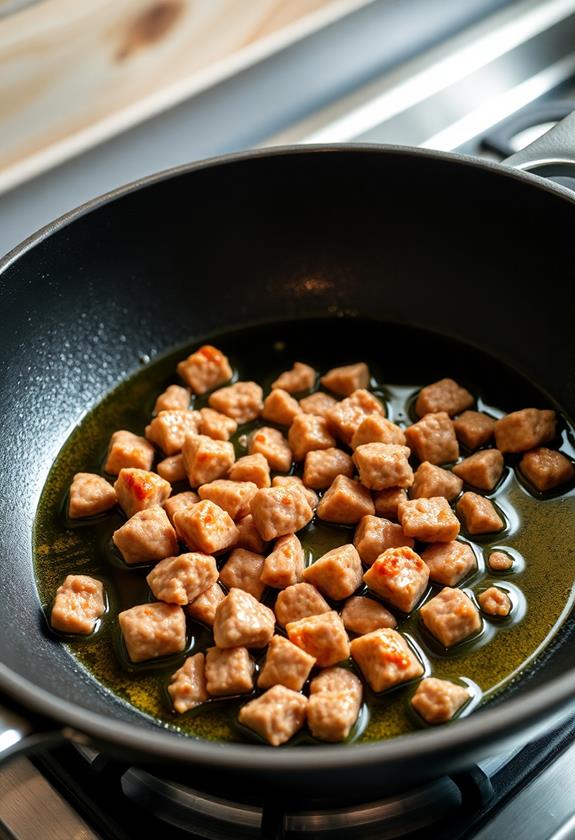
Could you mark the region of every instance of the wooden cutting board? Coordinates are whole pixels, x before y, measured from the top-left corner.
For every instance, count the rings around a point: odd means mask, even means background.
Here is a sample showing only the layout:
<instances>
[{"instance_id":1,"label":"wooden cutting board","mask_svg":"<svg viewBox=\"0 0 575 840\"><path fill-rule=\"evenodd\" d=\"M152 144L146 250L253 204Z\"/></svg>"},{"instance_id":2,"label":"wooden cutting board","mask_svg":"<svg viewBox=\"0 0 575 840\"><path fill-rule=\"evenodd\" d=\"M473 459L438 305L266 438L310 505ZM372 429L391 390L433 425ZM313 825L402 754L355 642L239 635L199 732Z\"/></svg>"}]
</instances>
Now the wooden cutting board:
<instances>
[{"instance_id":1,"label":"wooden cutting board","mask_svg":"<svg viewBox=\"0 0 575 840\"><path fill-rule=\"evenodd\" d=\"M179 102L373 0L44 0L28 5L29 0L0 0L0 188L1 192Z\"/></svg>"}]
</instances>

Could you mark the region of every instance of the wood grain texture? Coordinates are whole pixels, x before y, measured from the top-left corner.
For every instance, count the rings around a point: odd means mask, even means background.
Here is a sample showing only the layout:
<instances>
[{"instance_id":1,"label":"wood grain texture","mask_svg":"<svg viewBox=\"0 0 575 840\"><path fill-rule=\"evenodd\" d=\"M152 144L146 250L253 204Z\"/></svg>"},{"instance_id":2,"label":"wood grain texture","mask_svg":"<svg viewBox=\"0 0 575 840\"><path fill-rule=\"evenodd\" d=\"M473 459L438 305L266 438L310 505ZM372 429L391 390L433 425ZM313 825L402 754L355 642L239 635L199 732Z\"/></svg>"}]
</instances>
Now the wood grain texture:
<instances>
[{"instance_id":1,"label":"wood grain texture","mask_svg":"<svg viewBox=\"0 0 575 840\"><path fill-rule=\"evenodd\" d=\"M89 0L44 0L0 20L0 190L5 189L177 103L302 36L367 3L372 0Z\"/></svg>"}]
</instances>

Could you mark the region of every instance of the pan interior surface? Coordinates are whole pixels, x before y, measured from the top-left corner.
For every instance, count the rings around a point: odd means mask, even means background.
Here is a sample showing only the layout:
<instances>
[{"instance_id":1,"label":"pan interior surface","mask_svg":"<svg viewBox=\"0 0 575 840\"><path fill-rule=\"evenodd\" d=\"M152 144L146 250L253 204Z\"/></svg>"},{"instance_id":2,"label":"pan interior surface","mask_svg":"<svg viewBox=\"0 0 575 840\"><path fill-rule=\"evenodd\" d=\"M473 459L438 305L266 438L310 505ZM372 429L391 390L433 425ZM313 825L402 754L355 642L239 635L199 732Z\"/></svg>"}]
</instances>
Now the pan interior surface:
<instances>
[{"instance_id":1,"label":"pan interior surface","mask_svg":"<svg viewBox=\"0 0 575 840\"><path fill-rule=\"evenodd\" d=\"M168 660L131 665L124 651L114 614L151 598L144 577L150 569L128 569L112 548L111 535L125 521L119 512L76 524L66 520L66 493L72 477L78 471L101 472L109 436L120 427L142 435L151 415L155 398L165 387L177 381L175 367L198 343L157 359L126 380L85 416L67 441L52 468L39 505L35 531L36 574L40 598L46 615L57 585L70 573L91 574L105 581L111 611L96 637L64 642L86 677L97 681L116 703L179 733L212 740L235 741L250 740L250 733L236 724L238 709L249 697L212 701L188 715L173 715L167 689L170 675L182 664L186 656L213 644L208 629L192 621L193 647ZM489 493L506 517L504 532L469 539L477 559L477 569L460 584L473 597L490 585L503 585L515 604L508 621L485 621L481 635L447 653L433 645L415 615L400 621L399 629L415 643L427 669L425 673L471 686L473 698L464 715L510 688L530 662L540 657L564 621L572 605L575 562L570 543L575 519L575 493L572 489L537 499L519 475L517 456L508 456L504 474L493 493ZM373 320L343 318L278 322L210 336L209 340L228 355L237 378L258 380L267 392L273 380L299 358L323 372L332 366L361 359L369 362L373 390L385 403L388 417L403 425L415 421L414 398L420 386L450 375L476 395L478 408L497 418L505 412L529 406L549 407L548 398L507 366L462 343L418 329ZM366 688L366 702L349 740L357 742L375 741L416 730L421 724L408 708L415 684L377 697ZM316 520L299 534L309 562L331 548L353 541L353 527L330 525ZM492 548L508 550L516 560L513 570L503 576L490 572L485 560ZM572 429L562 415L555 444L572 456ZM237 457L247 453L242 438L253 426L240 428L233 438ZM298 745L315 743L310 735L301 734L293 740ZM47 621L43 631L58 644L58 636L50 634ZM274 595L269 589L265 602L273 607ZM205 397L194 403L195 408L208 403ZM427 598L442 589L434 585ZM173 492L188 489L184 484Z\"/></svg>"}]
</instances>

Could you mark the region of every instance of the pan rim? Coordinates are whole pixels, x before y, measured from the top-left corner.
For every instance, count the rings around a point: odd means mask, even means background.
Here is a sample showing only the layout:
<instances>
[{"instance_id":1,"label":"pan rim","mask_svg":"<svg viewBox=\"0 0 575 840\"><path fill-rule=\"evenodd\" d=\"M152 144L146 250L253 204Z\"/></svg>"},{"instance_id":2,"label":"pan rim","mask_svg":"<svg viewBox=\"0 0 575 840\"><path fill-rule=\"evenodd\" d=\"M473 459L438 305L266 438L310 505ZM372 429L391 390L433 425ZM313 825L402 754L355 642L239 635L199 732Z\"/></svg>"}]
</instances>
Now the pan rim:
<instances>
[{"instance_id":1,"label":"pan rim","mask_svg":"<svg viewBox=\"0 0 575 840\"><path fill-rule=\"evenodd\" d=\"M74 731L165 760L190 761L225 768L245 768L251 766L261 771L294 771L300 769L304 754L306 768L313 770L360 766L420 759L451 751L478 748L489 738L489 742L513 738L553 713L565 708L575 696L575 669L522 696L510 698L500 705L482 710L479 714L436 730L424 730L369 744L298 747L274 751L265 746L204 741L159 730L155 731L90 711L40 688L0 663L0 688L32 711L48 716L69 729L67 735L78 741ZM171 168L144 177L114 189L69 211L31 235L0 259L0 279L7 269L28 251L72 222L105 205L149 186L196 171L254 160L298 155L371 153L428 159L458 166L469 167L521 182L575 205L575 194L566 188L526 171L460 154L401 146L370 144L331 144L321 145L272 147L229 154Z\"/></svg>"}]
</instances>

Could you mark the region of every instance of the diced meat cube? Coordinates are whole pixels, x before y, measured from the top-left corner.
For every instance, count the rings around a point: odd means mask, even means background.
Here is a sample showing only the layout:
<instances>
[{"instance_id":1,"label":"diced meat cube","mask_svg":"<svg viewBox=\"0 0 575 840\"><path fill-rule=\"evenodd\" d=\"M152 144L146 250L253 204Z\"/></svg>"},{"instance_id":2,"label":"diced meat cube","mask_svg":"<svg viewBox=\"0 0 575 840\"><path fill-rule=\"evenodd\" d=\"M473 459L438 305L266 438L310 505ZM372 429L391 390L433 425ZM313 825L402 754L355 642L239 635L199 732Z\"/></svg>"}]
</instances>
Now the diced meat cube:
<instances>
[{"instance_id":1,"label":"diced meat cube","mask_svg":"<svg viewBox=\"0 0 575 840\"><path fill-rule=\"evenodd\" d=\"M278 589L284 589L299 582L302 578L304 567L304 552L300 540L294 535L286 535L277 540L272 551L265 559L261 576L262 583Z\"/></svg>"},{"instance_id":2,"label":"diced meat cube","mask_svg":"<svg viewBox=\"0 0 575 840\"><path fill-rule=\"evenodd\" d=\"M287 624L286 629L289 640L315 658L319 667L327 667L348 658L350 650L348 637L339 615L334 610L320 614L308 616L299 620Z\"/></svg>"},{"instance_id":3,"label":"diced meat cube","mask_svg":"<svg viewBox=\"0 0 575 840\"><path fill-rule=\"evenodd\" d=\"M309 451L305 457L303 480L305 485L314 489L323 489L329 487L338 475L344 475L351 478L353 474L353 463L351 457L341 450L332 447L326 449Z\"/></svg>"},{"instance_id":4,"label":"diced meat cube","mask_svg":"<svg viewBox=\"0 0 575 840\"><path fill-rule=\"evenodd\" d=\"M286 472L290 469L292 462L292 452L286 439L279 430L269 427L261 427L254 432L250 437L248 447L250 454L260 454L264 456L268 462L270 469L282 472Z\"/></svg>"},{"instance_id":5,"label":"diced meat cube","mask_svg":"<svg viewBox=\"0 0 575 840\"><path fill-rule=\"evenodd\" d=\"M256 452L255 454L244 456L238 459L232 466L228 475L228 479L236 481L246 481L254 483L259 489L271 486L270 473L270 466L264 455Z\"/></svg>"},{"instance_id":6,"label":"diced meat cube","mask_svg":"<svg viewBox=\"0 0 575 840\"><path fill-rule=\"evenodd\" d=\"M119 613L118 618L125 646L130 660L135 663L179 653L185 649L186 643L186 624L184 611L180 606L161 602L155 602L135 606Z\"/></svg>"},{"instance_id":7,"label":"diced meat cube","mask_svg":"<svg viewBox=\"0 0 575 840\"><path fill-rule=\"evenodd\" d=\"M432 635L446 648L453 646L476 634L481 630L482 624L479 612L468 596L459 589L445 587L440 593L425 603L420 609L420 615L423 622Z\"/></svg>"},{"instance_id":8,"label":"diced meat cube","mask_svg":"<svg viewBox=\"0 0 575 840\"><path fill-rule=\"evenodd\" d=\"M260 696L244 705L239 711L239 720L243 725L257 733L273 746L278 746L287 742L301 729L305 721L307 701L306 697L281 685L276 685Z\"/></svg>"},{"instance_id":9,"label":"diced meat cube","mask_svg":"<svg viewBox=\"0 0 575 840\"><path fill-rule=\"evenodd\" d=\"M405 434L408 445L421 461L428 461L433 464L438 465L458 460L459 448L452 423L447 412L427 414L420 420L407 428Z\"/></svg>"},{"instance_id":10,"label":"diced meat cube","mask_svg":"<svg viewBox=\"0 0 575 840\"><path fill-rule=\"evenodd\" d=\"M174 710L179 714L183 714L200 705L208 700L208 696L204 671L205 667L205 658L203 653L198 653L192 656L187 657L183 665L171 676L168 691L172 700Z\"/></svg>"},{"instance_id":11,"label":"diced meat cube","mask_svg":"<svg viewBox=\"0 0 575 840\"><path fill-rule=\"evenodd\" d=\"M373 691L379 693L400 684L404 683L422 675L424 670L421 663L402 635L394 629L388 628L382 628L358 637L351 642L351 654Z\"/></svg>"},{"instance_id":12,"label":"diced meat cube","mask_svg":"<svg viewBox=\"0 0 575 840\"><path fill-rule=\"evenodd\" d=\"M155 562L174 555L178 549L176 533L165 512L161 507L157 506L138 512L113 533L112 539L127 564L150 562Z\"/></svg>"},{"instance_id":13,"label":"diced meat cube","mask_svg":"<svg viewBox=\"0 0 575 840\"><path fill-rule=\"evenodd\" d=\"M361 559L355 547L351 544L346 544L329 551L318 559L310 566L304 570L303 577L304 581L313 585L323 594L335 600L341 600L350 596L361 585L362 575Z\"/></svg>"},{"instance_id":14,"label":"diced meat cube","mask_svg":"<svg viewBox=\"0 0 575 840\"><path fill-rule=\"evenodd\" d=\"M146 580L153 594L157 600L182 605L186 605L194 600L218 580L218 572L214 558L208 555L193 552L166 558L159 562L147 576Z\"/></svg>"},{"instance_id":15,"label":"diced meat cube","mask_svg":"<svg viewBox=\"0 0 575 840\"><path fill-rule=\"evenodd\" d=\"M276 476L271 480L272 487L278 487L294 485L302 492L307 500L309 505L314 512L319 504L319 497L314 491L304 485L302 480L299 476L291 475L286 476Z\"/></svg>"},{"instance_id":16,"label":"diced meat cube","mask_svg":"<svg viewBox=\"0 0 575 840\"><path fill-rule=\"evenodd\" d=\"M457 497L461 491L463 486L463 479L447 470L432 464L427 461L423 461L415 472L414 481L410 494L412 498L427 498L443 496L449 501Z\"/></svg>"},{"instance_id":17,"label":"diced meat cube","mask_svg":"<svg viewBox=\"0 0 575 840\"><path fill-rule=\"evenodd\" d=\"M572 480L575 475L575 470L572 463L566 456L559 452L541 447L528 452L522 457L519 468L522 473L527 479L538 491L543 492L553 489Z\"/></svg>"},{"instance_id":18,"label":"diced meat cube","mask_svg":"<svg viewBox=\"0 0 575 840\"><path fill-rule=\"evenodd\" d=\"M86 575L67 575L63 583L58 587L51 611L50 622L53 629L64 633L88 635L94 631L97 620L105 613L104 588L102 582Z\"/></svg>"},{"instance_id":19,"label":"diced meat cube","mask_svg":"<svg viewBox=\"0 0 575 840\"><path fill-rule=\"evenodd\" d=\"M428 546L423 550L421 557L429 568L431 580L442 585L453 587L457 585L471 570L477 567L475 555L470 545L456 541L451 541L444 543L435 543Z\"/></svg>"},{"instance_id":20,"label":"diced meat cube","mask_svg":"<svg viewBox=\"0 0 575 840\"><path fill-rule=\"evenodd\" d=\"M228 559L221 569L220 574L220 580L228 589L237 588L248 592L259 600L266 586L260 579L264 563L264 556L241 548L236 548L230 554Z\"/></svg>"},{"instance_id":21,"label":"diced meat cube","mask_svg":"<svg viewBox=\"0 0 575 840\"><path fill-rule=\"evenodd\" d=\"M457 437L460 442L470 449L475 449L486 444L493 438L494 434L495 420L482 412L469 410L463 412L460 416L453 420L453 426Z\"/></svg>"},{"instance_id":22,"label":"diced meat cube","mask_svg":"<svg viewBox=\"0 0 575 840\"><path fill-rule=\"evenodd\" d=\"M288 433L288 441L296 461L303 460L308 452L316 450L324 450L334 447L336 442L329 430L328 420L313 414L300 413L294 419Z\"/></svg>"},{"instance_id":23,"label":"diced meat cube","mask_svg":"<svg viewBox=\"0 0 575 840\"><path fill-rule=\"evenodd\" d=\"M274 609L278 623L284 627L289 623L298 621L309 616L330 612L331 608L316 588L310 584L301 582L288 587L280 592L277 597Z\"/></svg>"},{"instance_id":24,"label":"diced meat cube","mask_svg":"<svg viewBox=\"0 0 575 840\"><path fill-rule=\"evenodd\" d=\"M383 443L404 446L406 442L404 431L398 426L379 414L370 414L362 421L354 433L351 442L351 448L355 449L360 446L370 443Z\"/></svg>"},{"instance_id":25,"label":"diced meat cube","mask_svg":"<svg viewBox=\"0 0 575 840\"><path fill-rule=\"evenodd\" d=\"M341 668L333 667L325 670L311 682L310 695L307 708L307 721L312 735L320 740L331 742L345 741L357 719L361 706L363 690L361 682L351 671Z\"/></svg>"},{"instance_id":26,"label":"diced meat cube","mask_svg":"<svg viewBox=\"0 0 575 840\"><path fill-rule=\"evenodd\" d=\"M420 556L409 547L389 548L379 556L363 576L364 581L370 589L393 606L405 613L410 613L415 607L427 588L429 577L429 569Z\"/></svg>"},{"instance_id":27,"label":"diced meat cube","mask_svg":"<svg viewBox=\"0 0 575 840\"><path fill-rule=\"evenodd\" d=\"M118 475L123 468L135 468L143 470L150 470L153 462L155 452L152 444L144 438L125 430L118 430L111 437L108 449L107 457L104 468L107 473Z\"/></svg>"},{"instance_id":28,"label":"diced meat cube","mask_svg":"<svg viewBox=\"0 0 575 840\"><path fill-rule=\"evenodd\" d=\"M363 389L358 389L349 396L334 405L329 411L326 416L329 426L346 445L350 444L354 434L367 416L377 413L385 417L385 409L376 397L368 391Z\"/></svg>"},{"instance_id":29,"label":"diced meat cube","mask_svg":"<svg viewBox=\"0 0 575 840\"><path fill-rule=\"evenodd\" d=\"M185 388L176 384L168 386L169 387L157 397L153 412L155 416L162 411L181 410L187 410L190 406L190 392Z\"/></svg>"},{"instance_id":30,"label":"diced meat cube","mask_svg":"<svg viewBox=\"0 0 575 840\"><path fill-rule=\"evenodd\" d=\"M379 555L389 548L405 546L412 548L414 544L413 539L405 535L401 526L385 519L369 515L361 519L355 531L354 538L354 544L364 564L371 565Z\"/></svg>"},{"instance_id":31,"label":"diced meat cube","mask_svg":"<svg viewBox=\"0 0 575 840\"><path fill-rule=\"evenodd\" d=\"M408 460L410 452L408 447L391 444L379 443L370 443L359 446L354 452L353 460L358 469L361 483L370 489L380 490L398 486L404 488L411 486L414 479L414 475Z\"/></svg>"},{"instance_id":32,"label":"diced meat cube","mask_svg":"<svg viewBox=\"0 0 575 840\"><path fill-rule=\"evenodd\" d=\"M297 414L301 413L302 410L298 402L286 391L280 388L276 388L271 391L264 401L264 406L262 414L263 418L271 422L281 425L289 426Z\"/></svg>"},{"instance_id":33,"label":"diced meat cube","mask_svg":"<svg viewBox=\"0 0 575 840\"><path fill-rule=\"evenodd\" d=\"M258 490L257 484L245 481L241 482L223 479L219 479L198 487L198 492L201 499L207 499L213 502L228 512L232 519L242 518L249 514L251 500Z\"/></svg>"},{"instance_id":34,"label":"diced meat cube","mask_svg":"<svg viewBox=\"0 0 575 840\"><path fill-rule=\"evenodd\" d=\"M261 387L253 381L242 381L220 389L212 393L208 399L210 407L232 418L239 424L250 422L259 416L263 408L263 392Z\"/></svg>"},{"instance_id":35,"label":"diced meat cube","mask_svg":"<svg viewBox=\"0 0 575 840\"><path fill-rule=\"evenodd\" d=\"M398 507L401 502L407 500L407 493L405 489L397 488L389 488L381 491L377 491L373 493L373 499L376 515L389 519L397 519Z\"/></svg>"},{"instance_id":36,"label":"diced meat cube","mask_svg":"<svg viewBox=\"0 0 575 840\"><path fill-rule=\"evenodd\" d=\"M224 382L228 381L232 376L232 370L226 356L218 349L210 345L204 345L177 365L177 372L189 386L195 394L201 395Z\"/></svg>"},{"instance_id":37,"label":"diced meat cube","mask_svg":"<svg viewBox=\"0 0 575 840\"><path fill-rule=\"evenodd\" d=\"M470 492L465 492L456 506L457 513L462 518L467 532L471 535L477 535L498 532L504 528L504 522L491 501L477 494Z\"/></svg>"},{"instance_id":38,"label":"diced meat cube","mask_svg":"<svg viewBox=\"0 0 575 840\"><path fill-rule=\"evenodd\" d=\"M453 467L453 473L461 478L468 484L479 488L488 491L492 490L496 485L501 477L504 466L504 461L503 456L499 450L495 449L488 449L477 452Z\"/></svg>"},{"instance_id":39,"label":"diced meat cube","mask_svg":"<svg viewBox=\"0 0 575 840\"><path fill-rule=\"evenodd\" d=\"M374 515L374 505L369 490L360 483L340 474L335 479L330 487L325 493L320 502L317 509L317 514L319 518L325 521L343 524L356 524L364 515Z\"/></svg>"},{"instance_id":40,"label":"diced meat cube","mask_svg":"<svg viewBox=\"0 0 575 840\"><path fill-rule=\"evenodd\" d=\"M299 403L301 410L307 413L316 415L327 419L327 416L332 407L336 405L337 401L332 397L322 392L317 392L300 400Z\"/></svg>"},{"instance_id":41,"label":"diced meat cube","mask_svg":"<svg viewBox=\"0 0 575 840\"><path fill-rule=\"evenodd\" d=\"M170 497L164 502L163 507L167 514L173 526L173 519L176 512L186 509L199 502L199 497L194 491L186 491Z\"/></svg>"},{"instance_id":42,"label":"diced meat cube","mask_svg":"<svg viewBox=\"0 0 575 840\"><path fill-rule=\"evenodd\" d=\"M236 521L236 525L238 530L238 538L235 547L242 548L260 554L265 554L266 544L258 532L251 514L249 514Z\"/></svg>"},{"instance_id":43,"label":"diced meat cube","mask_svg":"<svg viewBox=\"0 0 575 840\"><path fill-rule=\"evenodd\" d=\"M253 648L263 648L268 644L274 634L275 618L273 611L262 604L249 593L241 589L233 588L217 607L213 626L215 643L220 648L226 648L242 646Z\"/></svg>"},{"instance_id":44,"label":"diced meat cube","mask_svg":"<svg viewBox=\"0 0 575 840\"><path fill-rule=\"evenodd\" d=\"M216 608L226 595L218 583L215 583L203 592L195 599L190 603L187 609L188 615L195 620L212 627L215 619Z\"/></svg>"},{"instance_id":45,"label":"diced meat cube","mask_svg":"<svg viewBox=\"0 0 575 840\"><path fill-rule=\"evenodd\" d=\"M209 500L204 500L174 514L174 526L178 534L190 549L196 549L206 554L213 554L224 551L237 543L238 535L238 530L228 513Z\"/></svg>"},{"instance_id":46,"label":"diced meat cube","mask_svg":"<svg viewBox=\"0 0 575 840\"><path fill-rule=\"evenodd\" d=\"M505 552L496 550L490 553L488 559L488 566L490 570L498 572L507 571L513 567L514 561L512 557Z\"/></svg>"},{"instance_id":47,"label":"diced meat cube","mask_svg":"<svg viewBox=\"0 0 575 840\"><path fill-rule=\"evenodd\" d=\"M231 442L215 440L204 435L189 435L184 442L182 452L188 481L193 488L226 476L234 463L235 457L234 447Z\"/></svg>"},{"instance_id":48,"label":"diced meat cube","mask_svg":"<svg viewBox=\"0 0 575 840\"><path fill-rule=\"evenodd\" d=\"M369 386L370 375L368 366L363 362L353 364L334 368L328 371L320 380L322 385L337 394L346 397L350 396L353 392L359 389L365 389Z\"/></svg>"},{"instance_id":49,"label":"diced meat cube","mask_svg":"<svg viewBox=\"0 0 575 840\"><path fill-rule=\"evenodd\" d=\"M256 527L262 538L266 541L297 532L310 522L313 516L313 512L302 490L292 483L284 486L259 489L251 501L251 512Z\"/></svg>"},{"instance_id":50,"label":"diced meat cube","mask_svg":"<svg viewBox=\"0 0 575 840\"><path fill-rule=\"evenodd\" d=\"M430 677L422 680L412 698L411 703L413 707L428 724L437 724L446 722L452 719L456 713L470 698L470 691L466 688L446 680Z\"/></svg>"},{"instance_id":51,"label":"diced meat cube","mask_svg":"<svg viewBox=\"0 0 575 840\"><path fill-rule=\"evenodd\" d=\"M200 416L198 430L201 434L216 440L228 441L231 436L237 431L237 424L234 419L211 408L204 407L199 411Z\"/></svg>"},{"instance_id":52,"label":"diced meat cube","mask_svg":"<svg viewBox=\"0 0 575 840\"><path fill-rule=\"evenodd\" d=\"M172 455L181 452L186 436L198 433L198 412L187 410L161 411L145 429L146 438L154 443L167 455Z\"/></svg>"},{"instance_id":53,"label":"diced meat cube","mask_svg":"<svg viewBox=\"0 0 575 840\"><path fill-rule=\"evenodd\" d=\"M276 635L270 640L264 665L257 682L259 688L266 689L279 684L295 691L300 691L308 677L311 670L315 663L315 658L282 636Z\"/></svg>"},{"instance_id":54,"label":"diced meat cube","mask_svg":"<svg viewBox=\"0 0 575 840\"><path fill-rule=\"evenodd\" d=\"M505 591L498 587L492 586L480 593L477 598L478 602L483 613L490 616L501 617L506 617L510 614L512 607L512 603L510 597Z\"/></svg>"},{"instance_id":55,"label":"diced meat cube","mask_svg":"<svg viewBox=\"0 0 575 840\"><path fill-rule=\"evenodd\" d=\"M69 494L68 514L71 519L97 515L111 509L116 503L116 494L114 488L101 476L93 473L76 473L71 484Z\"/></svg>"},{"instance_id":56,"label":"diced meat cube","mask_svg":"<svg viewBox=\"0 0 575 840\"><path fill-rule=\"evenodd\" d=\"M122 468L115 483L114 488L118 502L129 518L138 512L162 504L169 496L171 492L171 484L155 473L135 468Z\"/></svg>"},{"instance_id":57,"label":"diced meat cube","mask_svg":"<svg viewBox=\"0 0 575 840\"><path fill-rule=\"evenodd\" d=\"M160 477L172 484L186 480L186 472L182 454L178 452L178 454L167 457L157 464L157 471Z\"/></svg>"},{"instance_id":58,"label":"diced meat cube","mask_svg":"<svg viewBox=\"0 0 575 840\"><path fill-rule=\"evenodd\" d=\"M292 369L281 374L272 384L272 389L282 389L290 394L305 391L314 387L316 378L316 371L309 365L299 362L295 362Z\"/></svg>"},{"instance_id":59,"label":"diced meat cube","mask_svg":"<svg viewBox=\"0 0 575 840\"><path fill-rule=\"evenodd\" d=\"M556 431L556 413L552 410L540 410L533 408L529 408L513 412L496 421L494 429L496 445L501 452L525 452L553 439Z\"/></svg>"},{"instance_id":60,"label":"diced meat cube","mask_svg":"<svg viewBox=\"0 0 575 840\"><path fill-rule=\"evenodd\" d=\"M399 521L406 535L427 542L449 542L458 536L460 528L459 522L446 499L442 497L433 497L404 501L398 507L398 515Z\"/></svg>"},{"instance_id":61,"label":"diced meat cube","mask_svg":"<svg viewBox=\"0 0 575 840\"><path fill-rule=\"evenodd\" d=\"M421 389L416 402L416 411L419 417L432 413L444 412L452 416L458 414L473 405L474 399L471 393L450 378L444 378Z\"/></svg>"},{"instance_id":62,"label":"diced meat cube","mask_svg":"<svg viewBox=\"0 0 575 840\"><path fill-rule=\"evenodd\" d=\"M361 636L381 628L393 628L397 626L397 620L383 605L371 598L362 596L354 596L346 601L341 614L342 620L347 631Z\"/></svg>"},{"instance_id":63,"label":"diced meat cube","mask_svg":"<svg viewBox=\"0 0 575 840\"><path fill-rule=\"evenodd\" d=\"M241 646L223 650L216 647L208 648L206 655L205 672L207 692L212 696L230 696L248 693L252 691L254 684L254 675L255 665L246 648Z\"/></svg>"}]
</instances>

